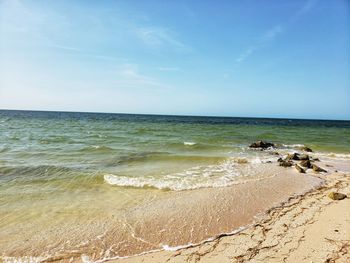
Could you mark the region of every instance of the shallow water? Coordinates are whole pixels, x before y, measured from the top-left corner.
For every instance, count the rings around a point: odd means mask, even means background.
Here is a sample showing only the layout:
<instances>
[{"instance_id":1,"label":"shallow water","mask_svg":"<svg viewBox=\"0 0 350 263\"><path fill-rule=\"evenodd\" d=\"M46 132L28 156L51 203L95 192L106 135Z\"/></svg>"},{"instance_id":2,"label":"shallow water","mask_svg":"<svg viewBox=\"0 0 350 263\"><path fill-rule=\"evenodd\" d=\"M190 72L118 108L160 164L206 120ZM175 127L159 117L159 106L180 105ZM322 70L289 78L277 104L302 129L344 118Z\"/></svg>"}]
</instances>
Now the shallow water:
<instances>
[{"instance_id":1,"label":"shallow water","mask_svg":"<svg viewBox=\"0 0 350 263\"><path fill-rule=\"evenodd\" d=\"M263 171L263 165L269 161L276 161L277 157L270 151L252 151L246 146L258 139L268 140L278 144L280 153L294 152L301 145L306 145L315 150L315 154L329 158L350 160L350 121L322 121L227 118L79 113L0 111L0 237L0 251L3 255L16 257L64 255L68 258L78 252L86 251L94 259L118 255L126 255L157 247L134 244L134 249L124 250L119 242L132 246L133 239L130 222L138 218L134 212L140 207L177 197L178 193L182 196L197 190L232 186L255 181L263 183L265 179L276 176L280 171L273 168ZM108 248L92 252L88 244L96 244L96 239L106 243ZM212 232L204 236L197 235L192 241L197 241L221 230L214 226ZM178 243L168 237L169 245L180 245L185 239ZM142 215L144 219L155 220L154 216ZM235 225L225 225L227 231ZM113 231L115 238L107 238Z\"/></svg>"}]
</instances>

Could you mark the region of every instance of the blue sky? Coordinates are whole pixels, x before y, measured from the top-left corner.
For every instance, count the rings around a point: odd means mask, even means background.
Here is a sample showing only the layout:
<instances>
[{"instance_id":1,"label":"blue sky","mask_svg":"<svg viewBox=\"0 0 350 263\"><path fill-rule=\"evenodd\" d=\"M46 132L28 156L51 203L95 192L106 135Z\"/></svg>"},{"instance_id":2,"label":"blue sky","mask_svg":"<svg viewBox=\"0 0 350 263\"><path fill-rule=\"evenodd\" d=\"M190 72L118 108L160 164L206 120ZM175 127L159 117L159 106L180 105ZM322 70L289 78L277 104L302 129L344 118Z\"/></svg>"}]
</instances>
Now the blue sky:
<instances>
[{"instance_id":1,"label":"blue sky","mask_svg":"<svg viewBox=\"0 0 350 263\"><path fill-rule=\"evenodd\" d=\"M239 1L132 1L48 1L0 0L0 109L21 109L142 113L199 115L341 119L350 119L350 5L347 0Z\"/></svg>"}]
</instances>

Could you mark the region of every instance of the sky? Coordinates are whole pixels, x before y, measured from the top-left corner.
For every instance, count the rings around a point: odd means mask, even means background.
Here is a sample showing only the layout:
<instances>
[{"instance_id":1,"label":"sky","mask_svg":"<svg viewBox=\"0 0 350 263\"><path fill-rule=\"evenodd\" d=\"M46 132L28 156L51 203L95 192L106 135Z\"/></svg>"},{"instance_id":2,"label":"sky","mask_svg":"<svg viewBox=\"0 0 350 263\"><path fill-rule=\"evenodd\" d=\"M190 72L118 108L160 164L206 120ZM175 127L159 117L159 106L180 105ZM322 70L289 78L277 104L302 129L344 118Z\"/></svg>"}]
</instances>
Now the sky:
<instances>
[{"instance_id":1,"label":"sky","mask_svg":"<svg viewBox=\"0 0 350 263\"><path fill-rule=\"evenodd\" d=\"M0 0L0 109L47 110L186 115L297 118L335 119L350 120L350 2L346 0L299 0L287 1L271 0L219 1L199 0L176 1L164 0L85 1L73 0Z\"/></svg>"}]
</instances>

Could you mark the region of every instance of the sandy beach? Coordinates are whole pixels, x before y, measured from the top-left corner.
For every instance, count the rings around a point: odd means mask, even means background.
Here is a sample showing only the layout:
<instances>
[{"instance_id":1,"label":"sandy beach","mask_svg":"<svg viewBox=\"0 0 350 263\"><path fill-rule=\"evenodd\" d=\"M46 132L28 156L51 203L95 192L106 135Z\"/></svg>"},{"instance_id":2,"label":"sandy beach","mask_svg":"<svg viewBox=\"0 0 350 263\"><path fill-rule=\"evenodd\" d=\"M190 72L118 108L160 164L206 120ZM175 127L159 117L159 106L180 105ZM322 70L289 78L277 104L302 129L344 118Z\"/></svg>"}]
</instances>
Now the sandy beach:
<instances>
[{"instance_id":1,"label":"sandy beach","mask_svg":"<svg viewBox=\"0 0 350 263\"><path fill-rule=\"evenodd\" d=\"M241 262L350 262L349 252L350 246L350 199L338 200L332 200L327 196L329 192L335 191L350 195L350 173L335 172L321 177L326 180L324 185L303 195L293 197L283 204L268 211L265 216L248 228L236 234L220 237L213 241L199 245L174 251L163 251L112 261L115 262Z\"/></svg>"},{"instance_id":2,"label":"sandy beach","mask_svg":"<svg viewBox=\"0 0 350 263\"><path fill-rule=\"evenodd\" d=\"M349 195L350 155L347 150L347 123L326 121L305 121L238 119L137 116L105 114L90 114L64 113L4 112L1 120L6 124L0 127L6 136L2 137L0 175L1 184L0 227L0 262L106 262L116 260L123 262L193 262L197 261L210 262L280 262L284 260L292 262L320 262L339 257L345 260L349 236L349 199L335 201L326 196L333 190ZM269 131L273 141L256 141L252 140L262 131ZM32 137L22 137L24 125Z\"/></svg>"}]
</instances>

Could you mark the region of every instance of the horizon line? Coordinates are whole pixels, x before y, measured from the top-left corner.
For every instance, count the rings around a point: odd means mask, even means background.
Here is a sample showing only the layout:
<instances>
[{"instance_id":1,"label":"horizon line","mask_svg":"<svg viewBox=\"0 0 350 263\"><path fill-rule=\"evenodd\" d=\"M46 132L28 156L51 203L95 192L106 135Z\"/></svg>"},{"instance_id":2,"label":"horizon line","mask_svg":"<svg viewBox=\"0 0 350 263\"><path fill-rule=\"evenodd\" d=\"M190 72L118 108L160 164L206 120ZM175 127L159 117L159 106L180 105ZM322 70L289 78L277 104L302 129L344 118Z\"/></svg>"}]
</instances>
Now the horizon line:
<instances>
[{"instance_id":1,"label":"horizon line","mask_svg":"<svg viewBox=\"0 0 350 263\"><path fill-rule=\"evenodd\" d=\"M182 115L176 114L170 114L148 113L137 113L119 112L115 112L93 111L83 111L61 110L50 110L16 109L4 109L0 108L0 111L11 111L34 112L44 112L61 113L59 112L66 113L78 113L101 114L109 114L132 115L140 115L157 116L190 117L198 117L225 118L235 118L258 119L266 119L289 120L298 120L321 121L336 121L349 122L350 120L350 119L321 119L317 118L313 119L309 118L304 118L282 117L266 117L232 116L209 115L196 115L186 114Z\"/></svg>"}]
</instances>

